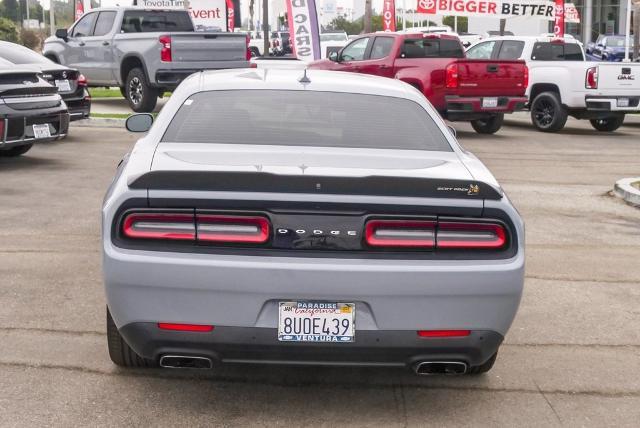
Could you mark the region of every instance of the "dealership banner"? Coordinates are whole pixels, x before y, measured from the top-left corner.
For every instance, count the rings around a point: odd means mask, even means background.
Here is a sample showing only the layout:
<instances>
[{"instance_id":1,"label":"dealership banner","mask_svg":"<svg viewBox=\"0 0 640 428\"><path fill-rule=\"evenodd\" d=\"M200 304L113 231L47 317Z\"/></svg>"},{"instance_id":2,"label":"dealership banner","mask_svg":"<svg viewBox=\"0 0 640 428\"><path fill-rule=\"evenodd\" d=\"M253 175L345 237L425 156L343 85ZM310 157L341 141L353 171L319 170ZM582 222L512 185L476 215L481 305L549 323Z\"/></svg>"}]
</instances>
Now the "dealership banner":
<instances>
[{"instance_id":1,"label":"dealership banner","mask_svg":"<svg viewBox=\"0 0 640 428\"><path fill-rule=\"evenodd\" d=\"M225 0L188 0L188 11L197 30L203 30L207 31L227 29L227 21L226 4ZM146 8L177 9L185 9L185 5L186 1L182 0L134 0L133 6L141 6Z\"/></svg>"},{"instance_id":2,"label":"dealership banner","mask_svg":"<svg viewBox=\"0 0 640 428\"><path fill-rule=\"evenodd\" d=\"M294 55L299 59L305 61L311 61L320 59L321 54L319 30L317 12L315 0L286 0L290 33L290 41Z\"/></svg>"},{"instance_id":3,"label":"dealership banner","mask_svg":"<svg viewBox=\"0 0 640 428\"><path fill-rule=\"evenodd\" d=\"M489 17L493 16L501 18L520 16L524 16L541 19L555 20L555 3L551 1L521 0L417 0L417 13L462 16L480 16Z\"/></svg>"},{"instance_id":4,"label":"dealership banner","mask_svg":"<svg viewBox=\"0 0 640 428\"><path fill-rule=\"evenodd\" d=\"M75 20L77 21L84 13L84 9L83 0L76 0L75 11Z\"/></svg>"},{"instance_id":5,"label":"dealership banner","mask_svg":"<svg viewBox=\"0 0 640 428\"><path fill-rule=\"evenodd\" d=\"M235 25L235 19L234 21L235 13L235 8L232 0L226 0L227 14L227 31L232 32L234 31Z\"/></svg>"},{"instance_id":6,"label":"dealership banner","mask_svg":"<svg viewBox=\"0 0 640 428\"><path fill-rule=\"evenodd\" d=\"M384 0L383 5L382 18L382 23L383 31L395 32L396 30L395 2L395 0Z\"/></svg>"}]
</instances>

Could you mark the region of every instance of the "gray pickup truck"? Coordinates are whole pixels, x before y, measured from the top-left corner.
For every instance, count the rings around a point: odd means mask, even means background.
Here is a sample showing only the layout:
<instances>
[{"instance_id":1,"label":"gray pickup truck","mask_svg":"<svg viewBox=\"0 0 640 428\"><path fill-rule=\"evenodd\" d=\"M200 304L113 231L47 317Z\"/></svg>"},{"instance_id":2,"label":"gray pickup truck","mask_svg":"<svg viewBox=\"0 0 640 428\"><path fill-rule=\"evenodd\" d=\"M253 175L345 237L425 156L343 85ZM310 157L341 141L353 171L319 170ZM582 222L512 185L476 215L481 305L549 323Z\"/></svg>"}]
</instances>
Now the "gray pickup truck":
<instances>
[{"instance_id":1,"label":"gray pickup truck","mask_svg":"<svg viewBox=\"0 0 640 428\"><path fill-rule=\"evenodd\" d=\"M139 112L149 112L153 110L159 97L167 90L173 90L187 76L200 70L239 68L248 67L250 57L247 36L241 33L207 32L196 32L187 10L159 10L128 7L94 9L85 14L68 29L58 29L56 34L45 41L43 54L55 62L78 69L87 78L89 86L118 86L134 111Z\"/></svg>"}]
</instances>

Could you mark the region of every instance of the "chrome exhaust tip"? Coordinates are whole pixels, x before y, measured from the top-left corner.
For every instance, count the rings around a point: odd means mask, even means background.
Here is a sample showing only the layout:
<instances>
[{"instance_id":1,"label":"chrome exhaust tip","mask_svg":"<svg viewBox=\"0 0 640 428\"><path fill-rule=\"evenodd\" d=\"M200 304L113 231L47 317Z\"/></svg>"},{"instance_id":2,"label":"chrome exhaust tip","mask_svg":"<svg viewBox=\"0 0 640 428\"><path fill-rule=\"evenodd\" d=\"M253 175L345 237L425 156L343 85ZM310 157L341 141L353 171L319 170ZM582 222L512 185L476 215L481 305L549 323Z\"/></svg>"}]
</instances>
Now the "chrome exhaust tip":
<instances>
[{"instance_id":1,"label":"chrome exhaust tip","mask_svg":"<svg viewBox=\"0 0 640 428\"><path fill-rule=\"evenodd\" d=\"M414 372L418 375L461 375L467 372L468 368L467 364L463 362L437 361L422 361L413 365Z\"/></svg>"},{"instance_id":2,"label":"chrome exhaust tip","mask_svg":"<svg viewBox=\"0 0 640 428\"><path fill-rule=\"evenodd\" d=\"M209 369L213 368L213 363L211 359L206 357L175 355L165 355L160 358L159 365L164 368L185 369Z\"/></svg>"}]
</instances>

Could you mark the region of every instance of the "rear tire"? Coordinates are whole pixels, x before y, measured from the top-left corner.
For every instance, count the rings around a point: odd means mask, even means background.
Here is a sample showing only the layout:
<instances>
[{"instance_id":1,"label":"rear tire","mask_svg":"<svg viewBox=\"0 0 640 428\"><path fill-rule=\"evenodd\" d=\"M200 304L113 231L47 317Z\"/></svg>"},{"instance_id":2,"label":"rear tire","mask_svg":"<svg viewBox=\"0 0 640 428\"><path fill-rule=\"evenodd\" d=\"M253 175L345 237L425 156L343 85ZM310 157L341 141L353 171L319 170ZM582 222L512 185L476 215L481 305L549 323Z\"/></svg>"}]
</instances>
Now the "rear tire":
<instances>
[{"instance_id":1,"label":"rear tire","mask_svg":"<svg viewBox=\"0 0 640 428\"><path fill-rule=\"evenodd\" d=\"M33 144L25 144L27 145L23 145L4 150L0 150L0 157L16 157L21 155L29 151L33 146Z\"/></svg>"},{"instance_id":2,"label":"rear tire","mask_svg":"<svg viewBox=\"0 0 640 428\"><path fill-rule=\"evenodd\" d=\"M156 367L157 365L154 361L143 358L134 352L124 340L120 334L111 316L109 309L107 307L107 334L109 355L113 363L122 367L134 367L138 368L147 367Z\"/></svg>"},{"instance_id":3,"label":"rear tire","mask_svg":"<svg viewBox=\"0 0 640 428\"><path fill-rule=\"evenodd\" d=\"M561 103L558 94L554 92L543 92L536 96L531 105L531 119L533 124L539 131L546 132L557 132L564 128L568 117L568 112Z\"/></svg>"},{"instance_id":4,"label":"rear tire","mask_svg":"<svg viewBox=\"0 0 640 428\"><path fill-rule=\"evenodd\" d=\"M250 48L251 57L253 58L258 57L260 56L260 52L258 48L256 47L250 47L249 50Z\"/></svg>"},{"instance_id":5,"label":"rear tire","mask_svg":"<svg viewBox=\"0 0 640 428\"><path fill-rule=\"evenodd\" d=\"M498 352L496 352L490 359L481 365L477 366L473 366L469 368L467 374L472 375L477 375L485 373L491 370L496 361Z\"/></svg>"},{"instance_id":6,"label":"rear tire","mask_svg":"<svg viewBox=\"0 0 640 428\"><path fill-rule=\"evenodd\" d=\"M494 134L502 127L504 119L504 114L500 113L485 119L472 120L471 123L472 128L479 134Z\"/></svg>"},{"instance_id":7,"label":"rear tire","mask_svg":"<svg viewBox=\"0 0 640 428\"><path fill-rule=\"evenodd\" d=\"M141 68L137 67L129 71L125 83L125 92L126 98L132 110L139 113L142 112L151 113L155 107L157 103L159 93L157 88L151 87L148 82L144 71Z\"/></svg>"},{"instance_id":8,"label":"rear tire","mask_svg":"<svg viewBox=\"0 0 640 428\"><path fill-rule=\"evenodd\" d=\"M612 132L618 129L623 123L625 119L625 115L619 115L600 119L595 119L589 120L593 128L601 132Z\"/></svg>"}]
</instances>

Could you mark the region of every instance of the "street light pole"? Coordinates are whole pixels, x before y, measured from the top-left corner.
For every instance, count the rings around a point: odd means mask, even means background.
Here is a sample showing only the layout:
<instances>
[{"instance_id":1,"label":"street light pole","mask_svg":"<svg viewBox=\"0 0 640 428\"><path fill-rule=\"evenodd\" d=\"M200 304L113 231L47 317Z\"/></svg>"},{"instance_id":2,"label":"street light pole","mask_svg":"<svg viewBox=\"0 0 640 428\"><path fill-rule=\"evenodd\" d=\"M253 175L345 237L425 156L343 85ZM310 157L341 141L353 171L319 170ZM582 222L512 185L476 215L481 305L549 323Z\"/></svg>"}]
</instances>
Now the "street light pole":
<instances>
[{"instance_id":1,"label":"street light pole","mask_svg":"<svg viewBox=\"0 0 640 428\"><path fill-rule=\"evenodd\" d=\"M630 62L629 51L630 43L631 19L631 15L632 5L631 0L627 0L626 22L626 26L625 49L625 57L624 62Z\"/></svg>"},{"instance_id":2,"label":"street light pole","mask_svg":"<svg viewBox=\"0 0 640 428\"><path fill-rule=\"evenodd\" d=\"M55 28L54 9L54 0L50 0L50 7L49 11L50 19L50 35L53 36L55 35Z\"/></svg>"}]
</instances>

